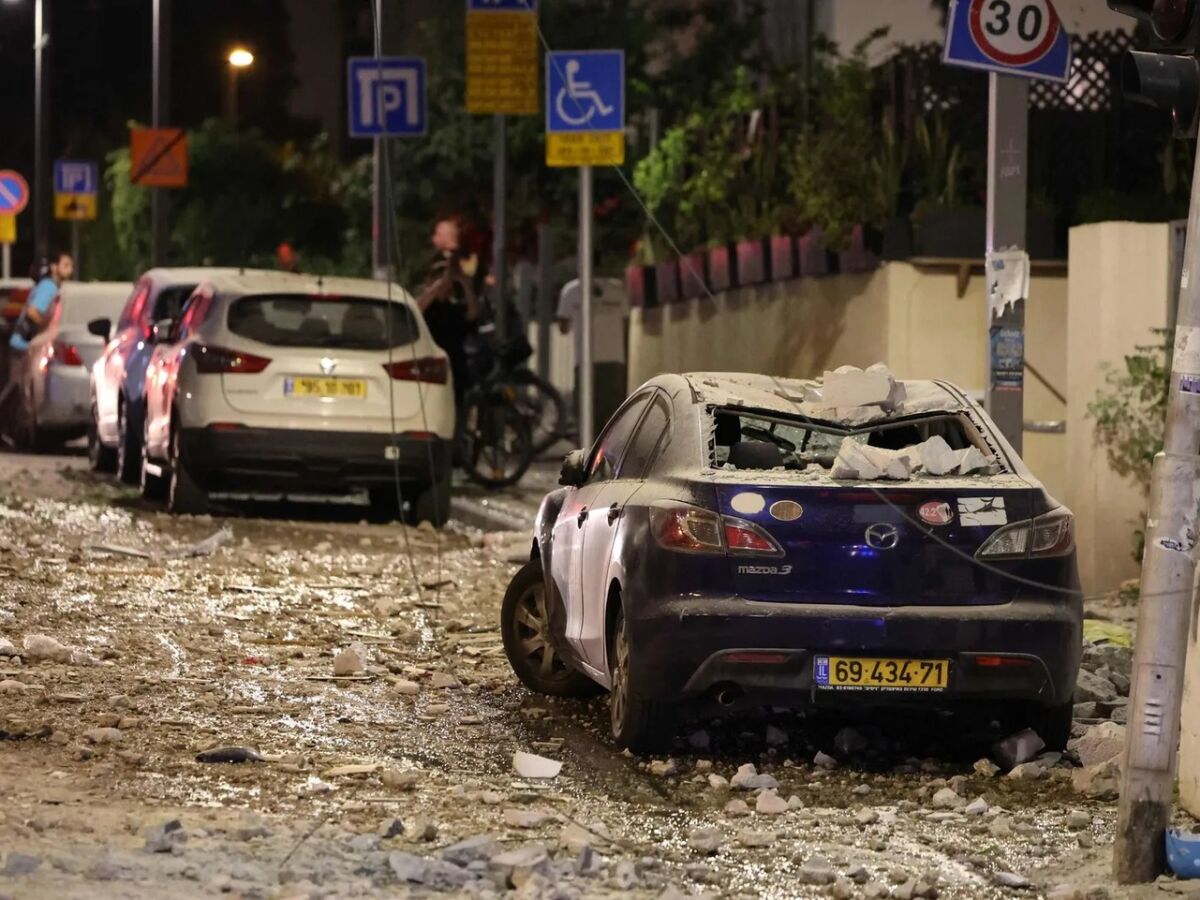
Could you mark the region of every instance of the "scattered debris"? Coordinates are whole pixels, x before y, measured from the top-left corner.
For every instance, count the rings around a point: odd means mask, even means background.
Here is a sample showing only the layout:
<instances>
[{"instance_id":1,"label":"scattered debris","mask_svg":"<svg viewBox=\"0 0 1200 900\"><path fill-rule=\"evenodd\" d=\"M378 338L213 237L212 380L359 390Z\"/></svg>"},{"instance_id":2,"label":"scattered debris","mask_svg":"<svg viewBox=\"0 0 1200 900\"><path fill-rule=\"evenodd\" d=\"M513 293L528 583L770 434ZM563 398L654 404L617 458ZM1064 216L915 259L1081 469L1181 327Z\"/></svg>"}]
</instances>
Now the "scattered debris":
<instances>
[{"instance_id":1,"label":"scattered debris","mask_svg":"<svg viewBox=\"0 0 1200 900\"><path fill-rule=\"evenodd\" d=\"M209 763L230 763L265 762L265 757L255 750L246 747L232 746L225 746L202 751L195 756L196 762Z\"/></svg>"},{"instance_id":2,"label":"scattered debris","mask_svg":"<svg viewBox=\"0 0 1200 900\"><path fill-rule=\"evenodd\" d=\"M1003 769L1011 769L1021 764L1034 759L1045 747L1045 743L1039 735L1031 729L1024 729L994 744L992 748L993 757Z\"/></svg>"},{"instance_id":3,"label":"scattered debris","mask_svg":"<svg viewBox=\"0 0 1200 900\"><path fill-rule=\"evenodd\" d=\"M552 779L558 776L562 769L564 763L522 751L517 751L513 757L513 766L518 775L524 778L537 779Z\"/></svg>"}]
</instances>

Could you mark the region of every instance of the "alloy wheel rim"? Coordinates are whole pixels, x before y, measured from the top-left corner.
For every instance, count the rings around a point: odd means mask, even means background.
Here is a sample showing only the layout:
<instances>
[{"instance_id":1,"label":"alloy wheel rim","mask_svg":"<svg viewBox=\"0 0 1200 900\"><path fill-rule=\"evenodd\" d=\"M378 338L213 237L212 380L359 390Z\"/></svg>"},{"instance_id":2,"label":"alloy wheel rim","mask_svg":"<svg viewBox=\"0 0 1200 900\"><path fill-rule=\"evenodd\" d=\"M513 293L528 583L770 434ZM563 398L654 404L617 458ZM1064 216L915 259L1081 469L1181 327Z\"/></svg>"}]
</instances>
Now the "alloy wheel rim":
<instances>
[{"instance_id":1,"label":"alloy wheel rim","mask_svg":"<svg viewBox=\"0 0 1200 900\"><path fill-rule=\"evenodd\" d=\"M628 698L628 675L629 645L623 619L615 640L615 663L612 674L612 686L610 708L614 730L619 730L624 719Z\"/></svg>"},{"instance_id":2,"label":"alloy wheel rim","mask_svg":"<svg viewBox=\"0 0 1200 900\"><path fill-rule=\"evenodd\" d=\"M519 647L523 658L530 662L542 678L552 679L566 670L565 664L555 650L549 635L549 622L546 608L544 586L539 584L531 587L523 594L516 606L515 620L517 627Z\"/></svg>"}]
</instances>

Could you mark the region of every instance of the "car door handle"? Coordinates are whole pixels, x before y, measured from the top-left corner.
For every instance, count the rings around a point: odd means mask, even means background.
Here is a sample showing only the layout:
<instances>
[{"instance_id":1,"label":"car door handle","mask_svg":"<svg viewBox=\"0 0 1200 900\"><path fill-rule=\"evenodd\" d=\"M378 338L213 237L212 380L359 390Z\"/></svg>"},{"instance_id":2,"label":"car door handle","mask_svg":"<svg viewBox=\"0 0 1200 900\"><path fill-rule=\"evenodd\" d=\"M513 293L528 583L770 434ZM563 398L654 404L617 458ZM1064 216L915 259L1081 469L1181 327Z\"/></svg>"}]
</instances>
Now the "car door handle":
<instances>
[{"instance_id":1,"label":"car door handle","mask_svg":"<svg viewBox=\"0 0 1200 900\"><path fill-rule=\"evenodd\" d=\"M621 516L621 510L618 504L614 503L609 507L607 516L608 524L611 525Z\"/></svg>"},{"instance_id":2,"label":"car door handle","mask_svg":"<svg viewBox=\"0 0 1200 900\"><path fill-rule=\"evenodd\" d=\"M585 506L579 513L577 519L577 523L580 528L582 528L586 522L589 514L589 510Z\"/></svg>"}]
</instances>

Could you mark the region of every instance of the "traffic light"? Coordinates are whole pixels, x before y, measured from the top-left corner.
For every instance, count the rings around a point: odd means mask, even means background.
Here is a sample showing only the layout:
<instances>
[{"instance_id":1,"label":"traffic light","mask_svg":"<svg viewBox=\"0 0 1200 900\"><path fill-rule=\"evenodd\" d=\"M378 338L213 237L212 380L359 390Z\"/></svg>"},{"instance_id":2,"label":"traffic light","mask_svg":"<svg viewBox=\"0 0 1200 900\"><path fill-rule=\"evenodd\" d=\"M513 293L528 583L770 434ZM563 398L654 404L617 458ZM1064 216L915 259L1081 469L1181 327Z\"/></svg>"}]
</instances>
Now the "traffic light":
<instances>
[{"instance_id":1,"label":"traffic light","mask_svg":"<svg viewBox=\"0 0 1200 900\"><path fill-rule=\"evenodd\" d=\"M1131 51L1122 59L1120 77L1122 92L1129 98L1170 112L1176 136L1195 137L1200 119L1200 63L1196 60L1200 46L1200 0L1108 0L1109 8L1148 24L1153 35L1151 51Z\"/></svg>"}]
</instances>

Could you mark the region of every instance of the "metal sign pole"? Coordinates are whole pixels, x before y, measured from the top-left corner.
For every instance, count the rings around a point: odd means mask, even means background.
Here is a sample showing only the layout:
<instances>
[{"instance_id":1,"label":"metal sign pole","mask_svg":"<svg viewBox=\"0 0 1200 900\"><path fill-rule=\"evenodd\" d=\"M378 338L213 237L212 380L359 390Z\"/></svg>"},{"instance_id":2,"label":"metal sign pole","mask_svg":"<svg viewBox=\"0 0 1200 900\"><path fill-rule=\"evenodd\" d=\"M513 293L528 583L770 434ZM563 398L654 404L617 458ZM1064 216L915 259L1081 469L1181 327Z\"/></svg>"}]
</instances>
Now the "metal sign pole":
<instances>
[{"instance_id":1,"label":"metal sign pole","mask_svg":"<svg viewBox=\"0 0 1200 900\"><path fill-rule=\"evenodd\" d=\"M497 339L503 343L508 337L507 253L506 241L507 223L507 137L506 116L497 114L494 118L494 198L493 221L493 266L492 271L495 281L495 322Z\"/></svg>"},{"instance_id":2,"label":"metal sign pole","mask_svg":"<svg viewBox=\"0 0 1200 900\"><path fill-rule=\"evenodd\" d=\"M74 280L82 280L82 266L80 258L80 223L76 220L72 220L71 225L71 237L72 259L74 260L75 270Z\"/></svg>"},{"instance_id":3,"label":"metal sign pole","mask_svg":"<svg viewBox=\"0 0 1200 900\"><path fill-rule=\"evenodd\" d=\"M593 426L594 392L594 377L592 335L593 267L592 213L593 209L593 170L591 166L584 166L579 168L579 279L581 294L580 319L579 318L581 357L579 361L579 422L580 443L585 448L591 448L595 438Z\"/></svg>"},{"instance_id":4,"label":"metal sign pole","mask_svg":"<svg viewBox=\"0 0 1200 900\"><path fill-rule=\"evenodd\" d=\"M386 150L386 142L384 137L378 136L373 139L372 194L372 271L374 280L390 281L392 273L388 271L388 238L390 231L385 216L389 213L385 209L384 163L383 154ZM382 57L384 25L382 0L374 0L375 28L374 50L377 59ZM385 114L380 107L376 113L381 119ZM378 104L379 100L377 96L372 102Z\"/></svg>"},{"instance_id":5,"label":"metal sign pole","mask_svg":"<svg viewBox=\"0 0 1200 900\"><path fill-rule=\"evenodd\" d=\"M1027 156L1028 124L1028 81L1023 78L994 73L989 73L989 127L986 249L988 253L1009 249L1024 249L1026 244ZM999 314L993 314L989 288L985 285L989 306L989 336L986 405L988 412L1018 453L1022 452L1024 425L1023 381L1025 329L1025 298L1009 305Z\"/></svg>"},{"instance_id":6,"label":"metal sign pole","mask_svg":"<svg viewBox=\"0 0 1200 900\"><path fill-rule=\"evenodd\" d=\"M48 157L49 149L49 137L50 93L48 89L47 71L50 18L44 0L35 0L35 170L32 194L34 213L35 256L50 253L50 194Z\"/></svg>"},{"instance_id":7,"label":"metal sign pole","mask_svg":"<svg viewBox=\"0 0 1200 900\"><path fill-rule=\"evenodd\" d=\"M0 247L0 271L2 271L2 277L5 281L11 279L11 245L8 243L3 243Z\"/></svg>"},{"instance_id":8,"label":"metal sign pole","mask_svg":"<svg viewBox=\"0 0 1200 900\"><path fill-rule=\"evenodd\" d=\"M171 50L170 45L170 22L171 0L153 0L153 46L152 123L155 128L165 128L169 119ZM151 189L151 260L154 265L164 265L168 260L168 196L164 188L156 187Z\"/></svg>"},{"instance_id":9,"label":"metal sign pole","mask_svg":"<svg viewBox=\"0 0 1200 900\"><path fill-rule=\"evenodd\" d=\"M552 227L546 223L538 225L538 275L537 298L537 373L542 379L549 380L551 372L551 326L556 311L555 298L552 294L553 286L553 251L554 243Z\"/></svg>"}]
</instances>

